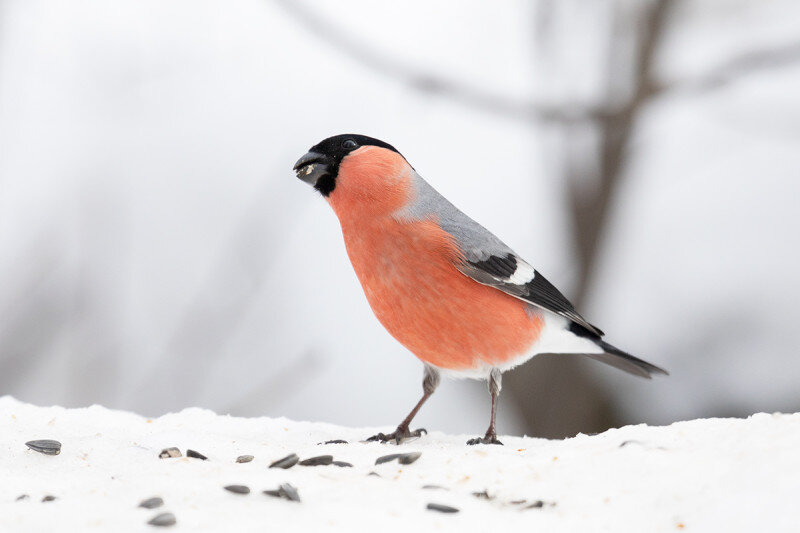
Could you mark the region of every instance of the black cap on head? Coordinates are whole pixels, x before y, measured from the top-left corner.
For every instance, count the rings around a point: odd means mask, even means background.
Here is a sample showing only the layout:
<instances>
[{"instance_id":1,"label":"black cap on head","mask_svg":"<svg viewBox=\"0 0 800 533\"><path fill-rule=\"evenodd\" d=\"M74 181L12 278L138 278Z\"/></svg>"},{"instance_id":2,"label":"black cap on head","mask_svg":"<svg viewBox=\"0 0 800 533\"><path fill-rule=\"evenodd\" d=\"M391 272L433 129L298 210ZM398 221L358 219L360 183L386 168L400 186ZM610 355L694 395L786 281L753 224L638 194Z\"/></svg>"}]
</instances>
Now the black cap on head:
<instances>
[{"instance_id":1,"label":"black cap on head","mask_svg":"<svg viewBox=\"0 0 800 533\"><path fill-rule=\"evenodd\" d=\"M295 164L294 169L300 179L311 184L324 196L328 196L335 188L339 164L345 156L363 146L375 146L383 148L399 153L394 147L380 140L367 136L355 134L343 134L330 137L315 145L302 157Z\"/></svg>"}]
</instances>

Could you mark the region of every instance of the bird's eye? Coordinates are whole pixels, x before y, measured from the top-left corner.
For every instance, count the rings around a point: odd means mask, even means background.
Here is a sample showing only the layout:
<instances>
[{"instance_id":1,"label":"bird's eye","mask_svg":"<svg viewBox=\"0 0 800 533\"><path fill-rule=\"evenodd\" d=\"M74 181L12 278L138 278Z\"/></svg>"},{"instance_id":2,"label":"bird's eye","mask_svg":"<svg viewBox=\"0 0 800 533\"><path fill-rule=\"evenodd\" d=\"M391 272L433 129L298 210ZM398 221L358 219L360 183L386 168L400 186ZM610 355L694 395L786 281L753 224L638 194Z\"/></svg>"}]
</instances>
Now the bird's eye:
<instances>
[{"instance_id":1,"label":"bird's eye","mask_svg":"<svg viewBox=\"0 0 800 533\"><path fill-rule=\"evenodd\" d=\"M350 139L343 141L342 147L348 150L350 150L354 149L358 147L358 145L354 140Z\"/></svg>"}]
</instances>

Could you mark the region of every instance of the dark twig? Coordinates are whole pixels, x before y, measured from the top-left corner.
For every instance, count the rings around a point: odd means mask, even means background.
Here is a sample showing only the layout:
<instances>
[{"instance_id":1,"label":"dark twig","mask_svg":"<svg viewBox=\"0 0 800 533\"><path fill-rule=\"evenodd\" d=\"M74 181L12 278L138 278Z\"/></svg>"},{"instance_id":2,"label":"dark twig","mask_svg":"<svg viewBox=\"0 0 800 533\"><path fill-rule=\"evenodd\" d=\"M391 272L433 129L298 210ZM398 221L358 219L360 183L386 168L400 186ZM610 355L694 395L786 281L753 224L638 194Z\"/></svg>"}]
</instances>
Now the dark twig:
<instances>
[{"instance_id":1,"label":"dark twig","mask_svg":"<svg viewBox=\"0 0 800 533\"><path fill-rule=\"evenodd\" d=\"M621 106L589 105L579 103L555 104L517 99L459 80L446 77L422 69L375 48L374 44L363 42L330 22L300 1L292 0L272 0L301 26L314 36L359 64L424 94L446 97L450 101L475 109L510 119L528 122L545 122L574 123L589 121L625 121L630 109L631 104ZM640 98L645 99L673 91L704 92L718 89L735 80L757 71L792 64L800 60L800 43L791 43L785 47L778 47L745 54L728 62L700 77L663 84L658 84L651 80L640 94ZM652 11L657 13L662 2L658 1Z\"/></svg>"}]
</instances>

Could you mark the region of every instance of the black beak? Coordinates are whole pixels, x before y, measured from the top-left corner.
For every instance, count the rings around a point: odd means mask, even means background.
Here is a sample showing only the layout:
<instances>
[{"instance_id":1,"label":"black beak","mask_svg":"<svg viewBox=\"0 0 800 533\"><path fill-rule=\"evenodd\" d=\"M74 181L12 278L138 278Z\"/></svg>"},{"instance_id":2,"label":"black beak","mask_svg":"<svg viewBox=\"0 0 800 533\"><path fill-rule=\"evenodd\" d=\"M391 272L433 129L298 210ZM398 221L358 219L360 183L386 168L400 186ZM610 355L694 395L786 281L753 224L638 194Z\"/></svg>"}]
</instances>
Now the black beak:
<instances>
[{"instance_id":1,"label":"black beak","mask_svg":"<svg viewBox=\"0 0 800 533\"><path fill-rule=\"evenodd\" d=\"M299 179L314 186L319 179L329 174L329 165L331 161L329 157L313 151L307 153L296 162L293 168L296 172Z\"/></svg>"}]
</instances>

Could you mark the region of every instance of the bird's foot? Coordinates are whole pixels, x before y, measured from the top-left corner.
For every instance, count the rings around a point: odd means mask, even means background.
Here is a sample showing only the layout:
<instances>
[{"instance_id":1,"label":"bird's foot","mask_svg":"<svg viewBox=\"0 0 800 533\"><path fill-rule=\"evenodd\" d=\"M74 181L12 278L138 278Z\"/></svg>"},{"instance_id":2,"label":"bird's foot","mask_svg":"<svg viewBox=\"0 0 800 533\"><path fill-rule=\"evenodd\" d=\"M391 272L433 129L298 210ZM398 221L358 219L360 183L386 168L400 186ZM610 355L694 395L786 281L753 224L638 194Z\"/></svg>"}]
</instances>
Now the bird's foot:
<instances>
[{"instance_id":1,"label":"bird's foot","mask_svg":"<svg viewBox=\"0 0 800 533\"><path fill-rule=\"evenodd\" d=\"M468 440L466 444L469 445L486 444L490 444L503 445L503 443L497 439L497 435L492 433L488 433L482 438L475 438Z\"/></svg>"},{"instance_id":2,"label":"bird's foot","mask_svg":"<svg viewBox=\"0 0 800 533\"><path fill-rule=\"evenodd\" d=\"M410 431L408 427L398 426L398 428L393 432L389 434L379 433L368 438L367 441L372 442L378 441L384 443L394 441L396 445L399 444L406 440L413 438L420 437L428 432L424 428L420 428L413 431Z\"/></svg>"}]
</instances>

